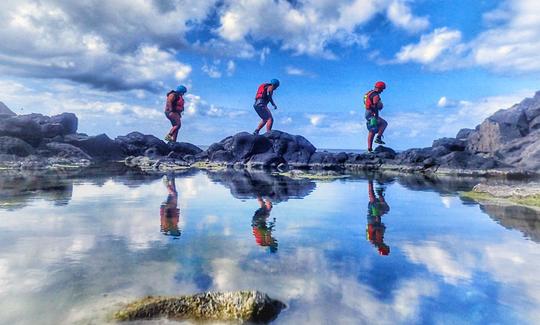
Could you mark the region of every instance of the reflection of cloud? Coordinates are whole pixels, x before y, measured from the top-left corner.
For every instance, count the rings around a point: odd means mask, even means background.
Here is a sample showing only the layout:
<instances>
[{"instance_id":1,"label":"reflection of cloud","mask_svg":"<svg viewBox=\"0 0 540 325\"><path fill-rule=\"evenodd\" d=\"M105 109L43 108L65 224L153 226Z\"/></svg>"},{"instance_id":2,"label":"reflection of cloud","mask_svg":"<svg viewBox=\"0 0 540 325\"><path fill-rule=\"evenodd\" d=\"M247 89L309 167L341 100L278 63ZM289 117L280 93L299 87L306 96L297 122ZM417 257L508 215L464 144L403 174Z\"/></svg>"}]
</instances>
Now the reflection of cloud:
<instances>
[{"instance_id":1,"label":"reflection of cloud","mask_svg":"<svg viewBox=\"0 0 540 325\"><path fill-rule=\"evenodd\" d=\"M231 254L225 258L214 259L212 263L212 273L216 290L225 291L240 288L256 288L278 298L284 297L298 305L304 306L301 312L294 312L280 316L280 322L293 324L310 323L326 323L330 322L343 323L389 324L404 323L414 323L418 320L422 297L438 295L438 291L434 283L420 279L405 279L391 292L391 298L383 300L377 297L377 293L369 286L360 282L352 275L341 274L329 264L330 261L321 249L298 247L286 255L280 255L271 265L260 260L245 261L242 255ZM263 271L265 281L261 281L261 271ZM281 274L288 274L284 278Z\"/></svg>"},{"instance_id":2,"label":"reflection of cloud","mask_svg":"<svg viewBox=\"0 0 540 325\"><path fill-rule=\"evenodd\" d=\"M524 306L526 312L520 314L525 321L532 321L540 319L540 283L537 276L540 265L540 251L537 244L521 239L517 240L510 238L500 238L497 243L484 243L472 240L462 240L458 242L453 238L436 239L439 243L432 241L425 241L414 245L405 245L403 250L411 262L423 265L431 272L442 277L448 284L464 286L463 281L470 281L476 273L483 278L487 275L500 285L497 299L504 305Z\"/></svg>"},{"instance_id":3,"label":"reflection of cloud","mask_svg":"<svg viewBox=\"0 0 540 325\"><path fill-rule=\"evenodd\" d=\"M463 280L469 280L471 277L471 272L464 265L461 261L455 261L453 257L444 249L434 242L427 242L420 245L414 245L406 244L403 248L410 261L416 264L424 264L428 268L430 272L441 275L447 283L455 284Z\"/></svg>"}]
</instances>

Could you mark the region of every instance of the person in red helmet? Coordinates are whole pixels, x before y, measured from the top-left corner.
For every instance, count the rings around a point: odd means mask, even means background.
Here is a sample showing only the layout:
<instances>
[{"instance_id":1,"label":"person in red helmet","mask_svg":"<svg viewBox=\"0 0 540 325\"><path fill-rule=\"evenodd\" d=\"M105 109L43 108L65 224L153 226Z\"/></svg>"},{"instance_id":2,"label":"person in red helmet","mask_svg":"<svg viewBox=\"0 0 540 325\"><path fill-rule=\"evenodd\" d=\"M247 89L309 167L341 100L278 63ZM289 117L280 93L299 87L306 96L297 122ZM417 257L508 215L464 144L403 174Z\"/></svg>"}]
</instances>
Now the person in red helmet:
<instances>
[{"instance_id":1,"label":"person in red helmet","mask_svg":"<svg viewBox=\"0 0 540 325\"><path fill-rule=\"evenodd\" d=\"M183 95L187 92L187 88L181 84L174 90L169 91L166 96L165 115L170 121L172 126L169 132L165 136L164 140L168 142L176 142L177 137L179 130L181 126L181 117L184 110L184 102Z\"/></svg>"},{"instance_id":2,"label":"person in red helmet","mask_svg":"<svg viewBox=\"0 0 540 325\"><path fill-rule=\"evenodd\" d=\"M258 135L260 130L261 130L265 124L267 132L271 131L273 124L273 117L267 105L271 103L276 111L277 107L273 99L273 92L279 87L280 83L278 79L273 79L268 83L264 83L259 86L256 94L255 101L253 106L255 110L261 119L261 120L256 129L254 130L253 135Z\"/></svg>"},{"instance_id":3,"label":"person in red helmet","mask_svg":"<svg viewBox=\"0 0 540 325\"><path fill-rule=\"evenodd\" d=\"M178 226L180 216L180 212L178 208L178 195L175 184L175 180L174 176L167 175L164 181L168 194L166 201L161 204L160 209L160 215L161 231L164 235L173 237L175 240L181 236L181 232Z\"/></svg>"},{"instance_id":4,"label":"person in red helmet","mask_svg":"<svg viewBox=\"0 0 540 325\"><path fill-rule=\"evenodd\" d=\"M366 232L367 240L373 244L377 249L380 255L387 256L390 252L390 247L384 243L384 235L386 228L384 223L382 223L382 216L389 212L390 208L385 200L383 188L374 191L373 180L369 179L368 182L368 194L369 198L367 218L367 225Z\"/></svg>"},{"instance_id":5,"label":"person in red helmet","mask_svg":"<svg viewBox=\"0 0 540 325\"><path fill-rule=\"evenodd\" d=\"M375 83L374 89L369 91L364 95L365 117L367 121L368 135L368 152L372 152L373 148L372 149L373 142L382 145L386 143L382 140L383 134L388 124L386 121L379 116L379 112L383 109L383 104L380 95L386 88L386 83L379 81Z\"/></svg>"},{"instance_id":6,"label":"person in red helmet","mask_svg":"<svg viewBox=\"0 0 540 325\"><path fill-rule=\"evenodd\" d=\"M273 206L270 200L266 199L265 201L260 195L257 198L260 208L256 210L256 211L252 219L252 231L256 241L257 245L264 247L268 247L270 253L275 253L278 249L278 243L276 239L272 236L272 232L274 228L275 224L275 217L272 221L268 221Z\"/></svg>"}]
</instances>

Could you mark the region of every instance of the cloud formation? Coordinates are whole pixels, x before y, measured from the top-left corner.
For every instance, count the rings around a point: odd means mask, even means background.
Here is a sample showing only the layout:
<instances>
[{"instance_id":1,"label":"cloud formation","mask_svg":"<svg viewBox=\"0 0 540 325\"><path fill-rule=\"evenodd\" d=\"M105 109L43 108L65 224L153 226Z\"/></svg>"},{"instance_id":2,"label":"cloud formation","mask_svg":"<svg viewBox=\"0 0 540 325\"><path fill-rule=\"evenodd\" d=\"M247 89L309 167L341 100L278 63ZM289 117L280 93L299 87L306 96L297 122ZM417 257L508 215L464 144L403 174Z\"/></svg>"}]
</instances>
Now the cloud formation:
<instances>
[{"instance_id":1,"label":"cloud formation","mask_svg":"<svg viewBox=\"0 0 540 325\"><path fill-rule=\"evenodd\" d=\"M498 72L527 73L540 71L540 23L540 2L532 0L519 0L511 1L507 0L494 10L484 14L484 22L487 28L470 41L463 41L461 31L446 27L438 28L428 34L422 35L418 43L405 45L394 57L398 63L414 62L422 64L434 69L445 70L467 67L479 66Z\"/></svg>"},{"instance_id":2,"label":"cloud formation","mask_svg":"<svg viewBox=\"0 0 540 325\"><path fill-rule=\"evenodd\" d=\"M190 23L203 21L212 8L216 1L205 1L187 0L180 7L179 2L131 0L118 0L114 1L96 0L70 1L61 0L39 1L26 0L22 1L5 1L0 4L0 73L17 76L45 78L62 78L109 90L145 89L154 91L162 88L162 82L187 79L192 67L177 60L178 50L186 46L184 35L189 29Z\"/></svg>"}]
</instances>

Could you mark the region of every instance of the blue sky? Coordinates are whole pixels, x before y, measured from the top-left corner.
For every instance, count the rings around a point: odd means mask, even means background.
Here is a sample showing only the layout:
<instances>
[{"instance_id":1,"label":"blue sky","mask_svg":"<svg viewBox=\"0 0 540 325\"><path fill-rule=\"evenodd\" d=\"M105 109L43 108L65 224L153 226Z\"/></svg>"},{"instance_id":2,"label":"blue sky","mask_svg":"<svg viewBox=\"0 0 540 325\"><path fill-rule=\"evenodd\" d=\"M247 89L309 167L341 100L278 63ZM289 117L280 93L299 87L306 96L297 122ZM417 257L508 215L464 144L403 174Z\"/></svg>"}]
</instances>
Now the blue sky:
<instances>
[{"instance_id":1,"label":"blue sky","mask_svg":"<svg viewBox=\"0 0 540 325\"><path fill-rule=\"evenodd\" d=\"M75 2L65 0L19 1L7 0L0 5L0 100L18 113L38 112L49 115L69 110L80 117L80 131L90 134L106 133L112 137L136 130L162 137L170 125L162 114L165 92L181 83L189 87L180 139L198 144L210 144L236 132L253 130L259 120L252 108L254 94L259 84L272 78L280 78L282 85L276 93L275 129L304 135L319 148L364 148L366 133L361 100L376 80L383 80L389 85L383 96L384 108L382 115L389 123L386 138L388 144L397 149L430 145L433 139L453 135L462 127L473 127L498 109L508 107L540 89L540 3L532 0L470 1L400 0L316 0L312 1L250 0L83 0Z\"/></svg>"}]
</instances>

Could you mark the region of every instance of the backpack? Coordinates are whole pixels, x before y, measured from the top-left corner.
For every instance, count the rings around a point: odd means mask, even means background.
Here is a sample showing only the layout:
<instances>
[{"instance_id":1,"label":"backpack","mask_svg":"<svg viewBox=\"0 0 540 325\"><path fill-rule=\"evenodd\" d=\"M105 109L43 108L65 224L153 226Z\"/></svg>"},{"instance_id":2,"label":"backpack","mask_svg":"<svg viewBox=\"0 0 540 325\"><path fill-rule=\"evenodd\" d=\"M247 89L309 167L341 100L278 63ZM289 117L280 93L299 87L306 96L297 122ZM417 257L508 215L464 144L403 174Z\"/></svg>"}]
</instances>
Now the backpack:
<instances>
[{"instance_id":1,"label":"backpack","mask_svg":"<svg viewBox=\"0 0 540 325\"><path fill-rule=\"evenodd\" d=\"M262 83L258 88L255 99L261 99L266 100L268 96L267 92L267 88L272 84Z\"/></svg>"},{"instance_id":2,"label":"backpack","mask_svg":"<svg viewBox=\"0 0 540 325\"><path fill-rule=\"evenodd\" d=\"M174 95L174 97L171 104L171 112L177 112L177 106L179 98L180 97L176 91L172 90L167 93L166 98L168 99L169 96L172 92Z\"/></svg>"},{"instance_id":3,"label":"backpack","mask_svg":"<svg viewBox=\"0 0 540 325\"><path fill-rule=\"evenodd\" d=\"M379 94L378 92L374 90L369 90L364 96L364 103L366 110L370 110L374 109L373 97L374 97Z\"/></svg>"}]
</instances>

